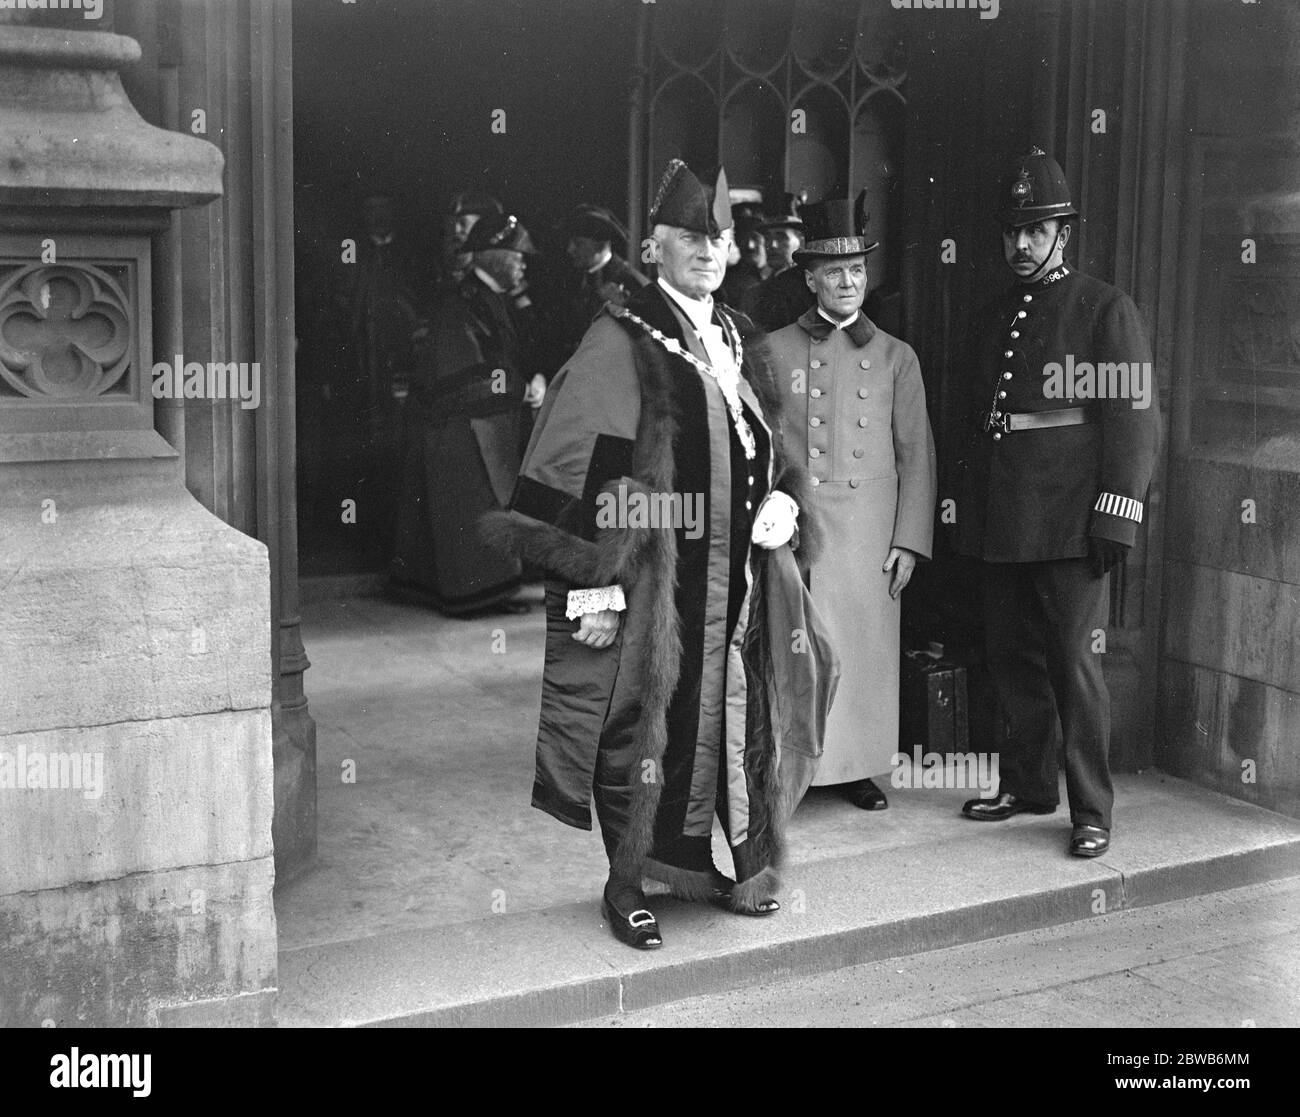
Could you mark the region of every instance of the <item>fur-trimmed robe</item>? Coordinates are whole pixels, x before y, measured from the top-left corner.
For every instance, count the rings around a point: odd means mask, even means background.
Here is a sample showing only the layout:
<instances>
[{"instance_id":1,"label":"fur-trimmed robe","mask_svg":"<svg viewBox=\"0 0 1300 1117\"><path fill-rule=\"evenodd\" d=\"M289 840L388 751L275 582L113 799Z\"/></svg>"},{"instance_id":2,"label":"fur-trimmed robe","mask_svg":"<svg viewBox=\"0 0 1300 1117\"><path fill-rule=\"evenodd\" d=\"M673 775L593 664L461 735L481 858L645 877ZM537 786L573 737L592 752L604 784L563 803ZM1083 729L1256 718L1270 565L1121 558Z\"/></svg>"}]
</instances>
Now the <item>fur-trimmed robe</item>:
<instances>
[{"instance_id":1,"label":"fur-trimmed robe","mask_svg":"<svg viewBox=\"0 0 1300 1117\"><path fill-rule=\"evenodd\" d=\"M664 818L658 818L665 783L676 796L693 774L671 768L686 733L696 732L696 749L717 748L726 792L719 796L739 882L732 902L744 907L773 894L784 821L810 780L839 669L799 574L815 558L818 540L803 470L784 462L779 439L762 417L780 415L766 362L752 337L746 339L742 399L760 449L757 460L744 461L717 383L655 340L619 308L606 307L548 393L507 515L488 517L486 535L555 576L547 588L548 632L533 804L569 824L589 830L592 785L613 866L624 873L661 878L686 896L705 897L713 884L703 810L712 824L712 789L701 784L686 820L695 819L682 856L664 864ZM690 493L697 486L709 495L701 537L650 526L596 527L601 493L653 494ZM564 619L567 590L622 584L629 603L614 645L598 652L571 639L577 623ZM767 492L787 491L801 508L798 536L771 552L749 545L753 516ZM633 295L626 309L703 358L704 350L662 291L652 285ZM741 331L746 324L720 309L725 328ZM626 809L610 806L626 794Z\"/></svg>"}]
</instances>

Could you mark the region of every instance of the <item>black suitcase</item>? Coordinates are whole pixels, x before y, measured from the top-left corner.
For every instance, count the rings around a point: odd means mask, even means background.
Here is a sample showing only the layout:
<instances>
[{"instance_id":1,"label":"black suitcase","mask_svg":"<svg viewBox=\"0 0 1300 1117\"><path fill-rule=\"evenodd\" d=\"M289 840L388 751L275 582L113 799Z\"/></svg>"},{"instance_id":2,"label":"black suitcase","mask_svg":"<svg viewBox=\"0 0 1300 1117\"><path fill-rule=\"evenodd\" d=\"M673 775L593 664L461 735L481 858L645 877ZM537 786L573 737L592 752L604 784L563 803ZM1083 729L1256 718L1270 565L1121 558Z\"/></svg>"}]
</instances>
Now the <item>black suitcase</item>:
<instances>
[{"instance_id":1,"label":"black suitcase","mask_svg":"<svg viewBox=\"0 0 1300 1117\"><path fill-rule=\"evenodd\" d=\"M919 745L923 751L944 754L969 752L969 713L966 666L944 656L943 644L931 643L926 651L911 650L903 652L900 685L900 751L911 757L914 747Z\"/></svg>"}]
</instances>

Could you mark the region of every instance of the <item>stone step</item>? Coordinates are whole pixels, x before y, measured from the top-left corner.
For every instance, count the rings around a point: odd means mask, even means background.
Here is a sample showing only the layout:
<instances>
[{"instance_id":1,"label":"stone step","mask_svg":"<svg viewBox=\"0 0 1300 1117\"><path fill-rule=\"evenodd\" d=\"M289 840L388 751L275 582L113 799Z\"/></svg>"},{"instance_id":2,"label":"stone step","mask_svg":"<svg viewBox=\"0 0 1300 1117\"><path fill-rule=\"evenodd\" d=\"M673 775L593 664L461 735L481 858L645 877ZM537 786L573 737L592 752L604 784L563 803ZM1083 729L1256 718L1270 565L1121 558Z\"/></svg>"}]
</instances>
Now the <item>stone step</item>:
<instances>
[{"instance_id":1,"label":"stone step","mask_svg":"<svg viewBox=\"0 0 1300 1117\"><path fill-rule=\"evenodd\" d=\"M551 908L283 951L280 956L277 1019L281 1026L556 1026L752 984L928 951L1273 879L1300 876L1300 822L1178 781L1169 781L1170 793L1133 805L1124 814L1109 855L1091 861L1066 856L1067 816L1021 816L1001 824L969 824L937 841L794 865L785 874L780 914L754 919L661 897L654 902L666 943L657 951L636 952L616 942L603 926L598 898Z\"/></svg>"}]
</instances>

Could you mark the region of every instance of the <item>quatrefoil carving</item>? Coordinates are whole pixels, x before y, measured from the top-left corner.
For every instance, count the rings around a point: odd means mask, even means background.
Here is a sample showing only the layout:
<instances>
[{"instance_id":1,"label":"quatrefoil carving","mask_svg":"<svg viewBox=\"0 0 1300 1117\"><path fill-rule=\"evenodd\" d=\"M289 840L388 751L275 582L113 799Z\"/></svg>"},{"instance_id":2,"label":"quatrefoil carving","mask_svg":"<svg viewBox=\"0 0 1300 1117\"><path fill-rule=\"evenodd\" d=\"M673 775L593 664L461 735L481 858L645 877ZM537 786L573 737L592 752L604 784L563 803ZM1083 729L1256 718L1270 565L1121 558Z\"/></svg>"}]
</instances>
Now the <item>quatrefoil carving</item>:
<instances>
[{"instance_id":1,"label":"quatrefoil carving","mask_svg":"<svg viewBox=\"0 0 1300 1117\"><path fill-rule=\"evenodd\" d=\"M101 395L117 384L128 368L132 351L132 322L127 300L116 281L104 271L85 264L35 264L19 269L0 284L0 376L5 384L27 398L87 398Z\"/></svg>"}]
</instances>

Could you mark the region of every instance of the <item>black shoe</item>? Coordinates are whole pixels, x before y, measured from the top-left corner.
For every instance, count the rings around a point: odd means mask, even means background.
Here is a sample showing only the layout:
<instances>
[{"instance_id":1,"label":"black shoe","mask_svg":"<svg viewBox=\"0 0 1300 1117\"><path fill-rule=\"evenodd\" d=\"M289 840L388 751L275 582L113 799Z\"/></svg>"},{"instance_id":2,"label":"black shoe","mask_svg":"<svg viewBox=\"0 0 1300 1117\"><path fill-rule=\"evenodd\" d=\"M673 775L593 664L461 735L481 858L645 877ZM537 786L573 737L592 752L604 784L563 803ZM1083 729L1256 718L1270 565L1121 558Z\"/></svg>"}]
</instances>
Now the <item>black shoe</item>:
<instances>
[{"instance_id":1,"label":"black shoe","mask_svg":"<svg viewBox=\"0 0 1300 1117\"><path fill-rule=\"evenodd\" d=\"M1088 825L1074 825L1069 845L1069 853L1076 856L1089 858L1098 856L1107 852L1110 842L1110 831L1104 828Z\"/></svg>"},{"instance_id":2,"label":"black shoe","mask_svg":"<svg viewBox=\"0 0 1300 1117\"><path fill-rule=\"evenodd\" d=\"M1031 802L1013 794L1004 792L992 799L975 799L967 801L963 806L962 813L965 817L979 821L1002 821L1021 813L1050 814L1055 812L1057 805Z\"/></svg>"},{"instance_id":3,"label":"black shoe","mask_svg":"<svg viewBox=\"0 0 1300 1117\"><path fill-rule=\"evenodd\" d=\"M633 948L643 950L658 949L663 943L655 915L645 906L646 900L639 887L629 886L617 889L618 902L629 910L623 910L611 899L609 882L607 883L602 900L602 912L616 938Z\"/></svg>"},{"instance_id":4,"label":"black shoe","mask_svg":"<svg viewBox=\"0 0 1300 1117\"><path fill-rule=\"evenodd\" d=\"M864 779L843 785L843 792L848 801L860 809L874 811L887 809L888 803L885 795L871 779Z\"/></svg>"},{"instance_id":5,"label":"black shoe","mask_svg":"<svg viewBox=\"0 0 1300 1117\"><path fill-rule=\"evenodd\" d=\"M780 903L774 898L760 900L755 908L739 907L733 902L732 893L735 883L732 879L715 869L713 873L713 889L708 901L715 906L734 913L752 916L764 916L772 914L780 910Z\"/></svg>"}]
</instances>

